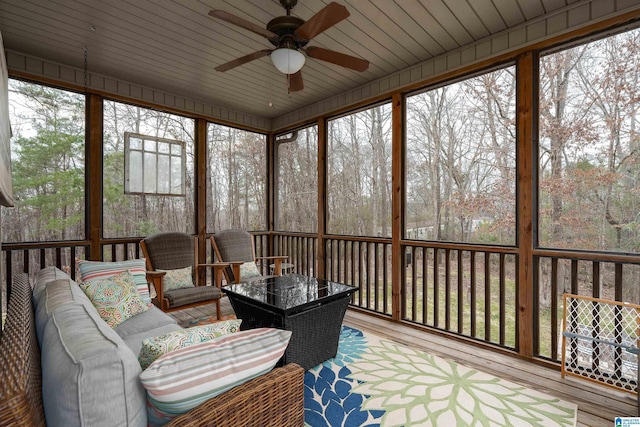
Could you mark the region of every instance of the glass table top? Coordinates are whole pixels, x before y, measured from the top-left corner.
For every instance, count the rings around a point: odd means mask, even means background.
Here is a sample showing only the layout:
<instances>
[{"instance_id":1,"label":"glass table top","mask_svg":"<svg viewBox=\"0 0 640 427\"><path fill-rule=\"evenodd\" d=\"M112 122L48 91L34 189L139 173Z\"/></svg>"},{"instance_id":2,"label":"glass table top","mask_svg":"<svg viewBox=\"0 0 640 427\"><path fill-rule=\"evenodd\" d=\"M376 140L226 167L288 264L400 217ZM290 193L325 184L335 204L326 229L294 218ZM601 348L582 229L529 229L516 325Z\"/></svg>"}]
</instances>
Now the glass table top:
<instances>
[{"instance_id":1,"label":"glass table top","mask_svg":"<svg viewBox=\"0 0 640 427\"><path fill-rule=\"evenodd\" d=\"M356 291L356 287L336 282L295 274L278 276L246 283L234 284L223 287L223 291L234 297L249 299L286 311L298 307L338 298Z\"/></svg>"}]
</instances>

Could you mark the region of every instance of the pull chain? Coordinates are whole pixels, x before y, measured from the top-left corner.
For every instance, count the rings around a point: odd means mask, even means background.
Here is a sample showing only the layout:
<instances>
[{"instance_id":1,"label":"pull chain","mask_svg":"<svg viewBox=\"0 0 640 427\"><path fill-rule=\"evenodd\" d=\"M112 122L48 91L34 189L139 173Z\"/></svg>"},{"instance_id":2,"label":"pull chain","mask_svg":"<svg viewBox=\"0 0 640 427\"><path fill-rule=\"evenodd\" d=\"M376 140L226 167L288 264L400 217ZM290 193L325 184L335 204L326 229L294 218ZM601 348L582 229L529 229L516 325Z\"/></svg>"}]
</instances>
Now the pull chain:
<instances>
[{"instance_id":1,"label":"pull chain","mask_svg":"<svg viewBox=\"0 0 640 427\"><path fill-rule=\"evenodd\" d=\"M84 45L83 51L84 59L83 57L84 63L83 61L84 71L84 90L85 94L87 92L88 84L88 48Z\"/></svg>"}]
</instances>

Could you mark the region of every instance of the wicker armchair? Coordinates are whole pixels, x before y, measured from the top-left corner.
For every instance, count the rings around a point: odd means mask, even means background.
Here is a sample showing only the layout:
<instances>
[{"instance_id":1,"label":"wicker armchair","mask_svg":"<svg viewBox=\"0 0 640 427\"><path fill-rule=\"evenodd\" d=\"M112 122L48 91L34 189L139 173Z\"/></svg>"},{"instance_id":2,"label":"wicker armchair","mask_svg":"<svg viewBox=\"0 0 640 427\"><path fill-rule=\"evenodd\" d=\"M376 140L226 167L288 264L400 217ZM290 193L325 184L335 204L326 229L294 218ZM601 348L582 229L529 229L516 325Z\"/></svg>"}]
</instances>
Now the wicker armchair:
<instances>
[{"instance_id":1,"label":"wicker armchair","mask_svg":"<svg viewBox=\"0 0 640 427\"><path fill-rule=\"evenodd\" d=\"M187 234L178 232L159 232L145 238L140 243L147 265L147 280L153 284L156 291L159 308L166 312L183 309L205 304L216 303L217 317L221 319L220 300L222 296L221 288L223 269L229 265L225 263L197 264L198 242L197 238ZM191 266L195 287L171 290L164 290L164 277L167 273L159 270L172 270L186 268ZM203 272L202 268L213 267L213 274L214 286L201 286L199 282Z\"/></svg>"},{"instance_id":2,"label":"wicker armchair","mask_svg":"<svg viewBox=\"0 0 640 427\"><path fill-rule=\"evenodd\" d=\"M230 266L224 269L225 275L228 283L238 283L265 278L265 276L246 278L241 278L241 264L261 261L274 261L274 275L280 275L283 261L287 260L289 256L277 256L255 257L255 246L252 235L245 230L229 229L217 233L211 237L211 243L217 259L221 262L230 264Z\"/></svg>"}]
</instances>

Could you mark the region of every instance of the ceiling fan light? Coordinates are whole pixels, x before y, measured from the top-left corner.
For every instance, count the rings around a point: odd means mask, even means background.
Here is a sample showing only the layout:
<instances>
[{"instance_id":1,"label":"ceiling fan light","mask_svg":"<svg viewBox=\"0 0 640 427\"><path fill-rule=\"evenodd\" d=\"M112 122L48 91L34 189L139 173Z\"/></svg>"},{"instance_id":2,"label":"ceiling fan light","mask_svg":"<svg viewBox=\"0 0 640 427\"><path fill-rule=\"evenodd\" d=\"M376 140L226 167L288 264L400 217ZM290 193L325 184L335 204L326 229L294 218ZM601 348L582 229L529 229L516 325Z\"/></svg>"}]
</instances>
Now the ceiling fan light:
<instances>
[{"instance_id":1,"label":"ceiling fan light","mask_svg":"<svg viewBox=\"0 0 640 427\"><path fill-rule=\"evenodd\" d=\"M302 53L294 49L286 48L279 48L273 51L272 51L270 56L273 64L279 71L285 74L295 74L303 67L306 58Z\"/></svg>"}]
</instances>

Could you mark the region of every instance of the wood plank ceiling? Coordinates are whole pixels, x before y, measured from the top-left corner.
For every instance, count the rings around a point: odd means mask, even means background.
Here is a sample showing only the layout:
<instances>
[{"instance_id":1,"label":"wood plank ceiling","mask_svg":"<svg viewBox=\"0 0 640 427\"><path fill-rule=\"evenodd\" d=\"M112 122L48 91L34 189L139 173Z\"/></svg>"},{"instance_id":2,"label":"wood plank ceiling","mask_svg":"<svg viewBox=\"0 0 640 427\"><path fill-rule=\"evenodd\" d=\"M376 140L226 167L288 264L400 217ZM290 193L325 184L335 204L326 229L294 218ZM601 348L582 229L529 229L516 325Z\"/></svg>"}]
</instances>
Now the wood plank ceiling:
<instances>
[{"instance_id":1,"label":"wood plank ceiling","mask_svg":"<svg viewBox=\"0 0 640 427\"><path fill-rule=\"evenodd\" d=\"M364 58L371 64L367 71L360 73L308 57L303 70L305 90L288 94L286 77L275 69L267 56L223 73L214 71L215 67L233 59L272 46L261 36L208 16L210 9L221 9L263 27L273 17L285 15L285 11L277 0L0 0L0 29L6 49L83 69L83 50L87 46L87 68L93 72L173 93L266 118L276 117L450 51L559 10L579 6L587 1L563 0L338 0L350 11L350 17L314 38L309 44ZM300 0L291 13L306 21L328 4L331 0Z\"/></svg>"}]
</instances>

